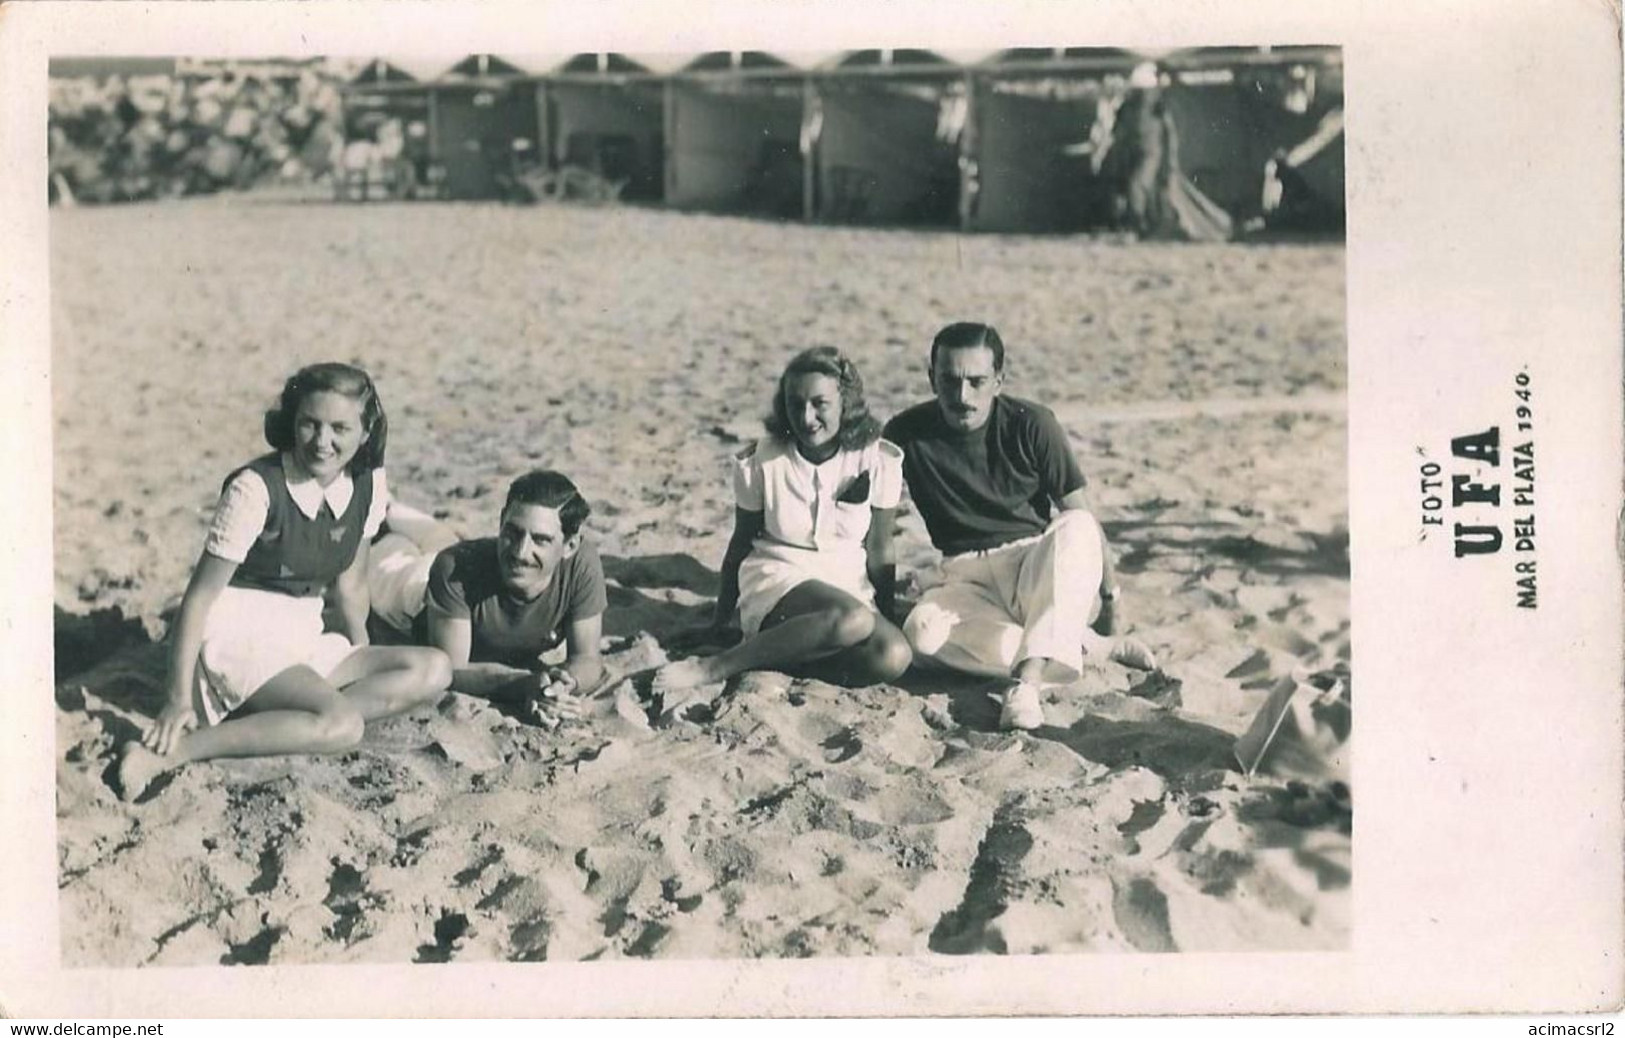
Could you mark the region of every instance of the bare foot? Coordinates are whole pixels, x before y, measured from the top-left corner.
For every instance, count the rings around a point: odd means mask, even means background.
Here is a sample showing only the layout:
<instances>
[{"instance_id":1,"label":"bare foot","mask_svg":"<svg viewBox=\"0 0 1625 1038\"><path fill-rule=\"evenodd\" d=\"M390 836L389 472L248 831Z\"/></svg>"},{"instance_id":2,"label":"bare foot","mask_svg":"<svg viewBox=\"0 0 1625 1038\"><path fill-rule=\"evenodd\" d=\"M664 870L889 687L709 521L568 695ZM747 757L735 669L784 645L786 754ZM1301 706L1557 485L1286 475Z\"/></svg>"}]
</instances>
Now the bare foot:
<instances>
[{"instance_id":1,"label":"bare foot","mask_svg":"<svg viewBox=\"0 0 1625 1038\"><path fill-rule=\"evenodd\" d=\"M679 720L684 719L689 708L697 705L701 698L700 686L726 681L729 675L716 673L711 657L696 657L668 664L657 671L651 683L651 692L662 705L658 723L663 728Z\"/></svg>"},{"instance_id":2,"label":"bare foot","mask_svg":"<svg viewBox=\"0 0 1625 1038\"><path fill-rule=\"evenodd\" d=\"M1141 642L1136 639L1126 637L1115 640L1109 653L1110 659L1126 667L1148 671L1156 671L1157 661L1151 650Z\"/></svg>"},{"instance_id":3,"label":"bare foot","mask_svg":"<svg viewBox=\"0 0 1625 1038\"><path fill-rule=\"evenodd\" d=\"M158 776L175 766L172 762L148 749L138 741L132 741L125 744L115 773L118 794L123 801L132 801L139 797Z\"/></svg>"},{"instance_id":4,"label":"bare foot","mask_svg":"<svg viewBox=\"0 0 1625 1038\"><path fill-rule=\"evenodd\" d=\"M656 694L670 695L700 686L726 680L726 675L715 674L709 657L697 657L670 663L658 669L652 680L651 689Z\"/></svg>"}]
</instances>

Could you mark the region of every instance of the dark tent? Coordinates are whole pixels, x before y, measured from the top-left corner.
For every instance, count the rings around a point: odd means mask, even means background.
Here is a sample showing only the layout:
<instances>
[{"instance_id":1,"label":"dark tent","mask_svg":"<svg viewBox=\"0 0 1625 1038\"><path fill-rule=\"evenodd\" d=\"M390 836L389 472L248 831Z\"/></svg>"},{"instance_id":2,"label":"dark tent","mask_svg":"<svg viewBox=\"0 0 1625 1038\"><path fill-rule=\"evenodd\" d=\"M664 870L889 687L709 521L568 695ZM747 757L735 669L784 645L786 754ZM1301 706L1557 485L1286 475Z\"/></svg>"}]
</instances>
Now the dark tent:
<instances>
[{"instance_id":1,"label":"dark tent","mask_svg":"<svg viewBox=\"0 0 1625 1038\"><path fill-rule=\"evenodd\" d=\"M1169 57L1176 83L1164 93L1179 133L1181 166L1195 187L1239 220L1254 218L1262 211L1266 165L1279 153L1312 136L1328 113L1342 105L1341 68L1326 48L1280 48L1270 51L1210 47ZM1341 139L1336 141L1336 154L1323 160L1341 166Z\"/></svg>"},{"instance_id":2,"label":"dark tent","mask_svg":"<svg viewBox=\"0 0 1625 1038\"><path fill-rule=\"evenodd\" d=\"M909 59L915 64L883 74L827 74L816 80L808 138L814 167L813 217L823 221L958 226L960 201L959 149L965 94L962 76L941 58L923 51L894 51L893 60ZM837 67L848 69L879 67L861 61L868 51L845 58Z\"/></svg>"},{"instance_id":3,"label":"dark tent","mask_svg":"<svg viewBox=\"0 0 1625 1038\"><path fill-rule=\"evenodd\" d=\"M666 110L666 203L677 207L795 219L804 214L804 170L801 146L806 90L803 77L772 56L747 52L736 56L705 54L669 81ZM712 71L727 57L731 71Z\"/></svg>"},{"instance_id":4,"label":"dark tent","mask_svg":"<svg viewBox=\"0 0 1625 1038\"><path fill-rule=\"evenodd\" d=\"M553 172L566 167L591 173L606 183L620 186L619 197L630 200L659 201L664 190L664 102L662 86L647 69L621 54L576 54L540 86L544 115L543 164Z\"/></svg>"},{"instance_id":5,"label":"dark tent","mask_svg":"<svg viewBox=\"0 0 1625 1038\"><path fill-rule=\"evenodd\" d=\"M516 178L538 161L539 118L535 86L516 65L488 55L473 55L460 62L431 85L434 100L431 151L444 171L444 190L451 198L472 199L502 197L513 193Z\"/></svg>"},{"instance_id":6,"label":"dark tent","mask_svg":"<svg viewBox=\"0 0 1625 1038\"><path fill-rule=\"evenodd\" d=\"M1312 135L1279 154L1269 165L1265 193L1265 223L1271 230L1313 232L1341 232L1346 224L1342 109L1336 109L1325 116Z\"/></svg>"},{"instance_id":7,"label":"dark tent","mask_svg":"<svg viewBox=\"0 0 1625 1038\"><path fill-rule=\"evenodd\" d=\"M970 149L975 158L975 189L968 225L970 229L1009 232L1075 231L1099 222L1105 201L1087 155L1079 152L1079 145L1089 140L1100 95L1098 81L1076 75L1064 77L1055 74L1041 79L978 79L970 108Z\"/></svg>"},{"instance_id":8,"label":"dark tent","mask_svg":"<svg viewBox=\"0 0 1625 1038\"><path fill-rule=\"evenodd\" d=\"M427 126L429 121L430 93L428 86L389 62L380 59L368 63L344 86L345 134L347 140L374 137L379 126L393 118L405 124L417 121Z\"/></svg>"},{"instance_id":9,"label":"dark tent","mask_svg":"<svg viewBox=\"0 0 1625 1038\"><path fill-rule=\"evenodd\" d=\"M1147 239L1221 241L1231 238L1235 223L1227 211L1195 186L1182 167L1183 141L1164 89L1148 77L1141 85L1132 85L1113 111L1110 150L1104 155L1099 172L1113 199L1113 223Z\"/></svg>"}]
</instances>

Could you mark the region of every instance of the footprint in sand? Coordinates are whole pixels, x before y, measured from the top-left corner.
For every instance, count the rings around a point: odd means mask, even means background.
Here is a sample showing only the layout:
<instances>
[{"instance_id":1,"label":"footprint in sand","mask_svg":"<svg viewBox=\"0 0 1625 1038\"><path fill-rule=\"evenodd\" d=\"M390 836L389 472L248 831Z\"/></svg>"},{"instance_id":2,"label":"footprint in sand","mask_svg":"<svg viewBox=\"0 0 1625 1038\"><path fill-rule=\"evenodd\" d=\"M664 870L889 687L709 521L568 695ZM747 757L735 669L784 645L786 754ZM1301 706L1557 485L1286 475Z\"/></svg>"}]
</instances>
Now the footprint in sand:
<instances>
[{"instance_id":1,"label":"footprint in sand","mask_svg":"<svg viewBox=\"0 0 1625 1038\"><path fill-rule=\"evenodd\" d=\"M328 878L328 892L321 902L332 915L332 921L324 930L326 937L349 945L367 910L377 906L379 898L367 890L364 873L353 865L335 858L329 863L334 866Z\"/></svg>"},{"instance_id":2,"label":"footprint in sand","mask_svg":"<svg viewBox=\"0 0 1625 1038\"><path fill-rule=\"evenodd\" d=\"M470 920L466 914L444 907L433 927L434 942L420 945L413 961L419 963L444 963L450 961L474 933Z\"/></svg>"},{"instance_id":3,"label":"footprint in sand","mask_svg":"<svg viewBox=\"0 0 1625 1038\"><path fill-rule=\"evenodd\" d=\"M1153 671L1144 679L1127 690L1127 695L1146 700L1163 709L1176 709L1183 705L1182 689L1183 680L1161 671Z\"/></svg>"},{"instance_id":4,"label":"footprint in sand","mask_svg":"<svg viewBox=\"0 0 1625 1038\"><path fill-rule=\"evenodd\" d=\"M827 763L834 764L842 763L855 757L863 748L863 742L851 728L844 728L824 740L820 745L825 750L824 758Z\"/></svg>"},{"instance_id":5,"label":"footprint in sand","mask_svg":"<svg viewBox=\"0 0 1625 1038\"><path fill-rule=\"evenodd\" d=\"M691 913L700 907L704 899L702 894L682 895L683 883L679 878L674 877L661 880L661 894L662 900L675 906L680 913Z\"/></svg>"},{"instance_id":6,"label":"footprint in sand","mask_svg":"<svg viewBox=\"0 0 1625 1038\"><path fill-rule=\"evenodd\" d=\"M1295 779L1276 795L1278 817L1289 824L1303 828L1348 827L1352 822L1352 799L1349 787L1341 781L1334 781L1324 788L1316 788Z\"/></svg>"}]
</instances>

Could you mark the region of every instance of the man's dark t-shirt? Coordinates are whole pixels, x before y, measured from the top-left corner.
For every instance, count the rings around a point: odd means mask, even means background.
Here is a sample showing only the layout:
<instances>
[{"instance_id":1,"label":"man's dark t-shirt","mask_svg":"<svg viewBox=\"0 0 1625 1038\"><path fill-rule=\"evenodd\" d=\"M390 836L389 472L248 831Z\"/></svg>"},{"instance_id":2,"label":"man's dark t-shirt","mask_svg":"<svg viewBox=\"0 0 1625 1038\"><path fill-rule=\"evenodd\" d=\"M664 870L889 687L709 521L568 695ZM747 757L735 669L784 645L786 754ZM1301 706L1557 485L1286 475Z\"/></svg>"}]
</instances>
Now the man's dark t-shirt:
<instances>
[{"instance_id":1,"label":"man's dark t-shirt","mask_svg":"<svg viewBox=\"0 0 1625 1038\"><path fill-rule=\"evenodd\" d=\"M495 538L463 541L440 552L430 569L425 608L416 618L415 632L420 644L428 644L427 621L431 609L444 616L471 621L472 630L470 662L492 662L534 670L542 653L557 646L564 638L568 623L601 614L608 602L601 562L592 543L584 539L576 553L560 562L546 591L527 602L508 592L501 579Z\"/></svg>"},{"instance_id":2,"label":"man's dark t-shirt","mask_svg":"<svg viewBox=\"0 0 1625 1038\"><path fill-rule=\"evenodd\" d=\"M1052 512L1051 503L1084 486L1086 482L1054 413L1035 403L1002 395L995 398L987 423L968 433L948 426L934 399L907 409L887 423L884 436L904 451L903 473L911 496L935 545L945 556L988 549L1044 532Z\"/></svg>"}]
</instances>

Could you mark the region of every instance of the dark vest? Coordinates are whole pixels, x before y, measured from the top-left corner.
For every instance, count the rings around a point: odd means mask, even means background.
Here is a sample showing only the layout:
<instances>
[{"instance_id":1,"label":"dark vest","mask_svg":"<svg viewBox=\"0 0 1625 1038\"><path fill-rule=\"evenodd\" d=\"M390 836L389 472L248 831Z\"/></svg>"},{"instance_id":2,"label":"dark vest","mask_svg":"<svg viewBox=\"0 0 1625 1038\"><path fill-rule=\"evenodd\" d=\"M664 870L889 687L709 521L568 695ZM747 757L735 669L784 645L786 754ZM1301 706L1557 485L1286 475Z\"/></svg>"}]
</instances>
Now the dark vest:
<instances>
[{"instance_id":1,"label":"dark vest","mask_svg":"<svg viewBox=\"0 0 1625 1038\"><path fill-rule=\"evenodd\" d=\"M316 519L307 519L289 492L281 454L270 454L254 460L228 476L226 483L247 468L259 474L268 489L269 507L264 528L229 582L234 586L272 591L299 597L320 595L355 559L371 504L373 480L370 472L352 479L354 490L343 519L335 517L324 498Z\"/></svg>"}]
</instances>

